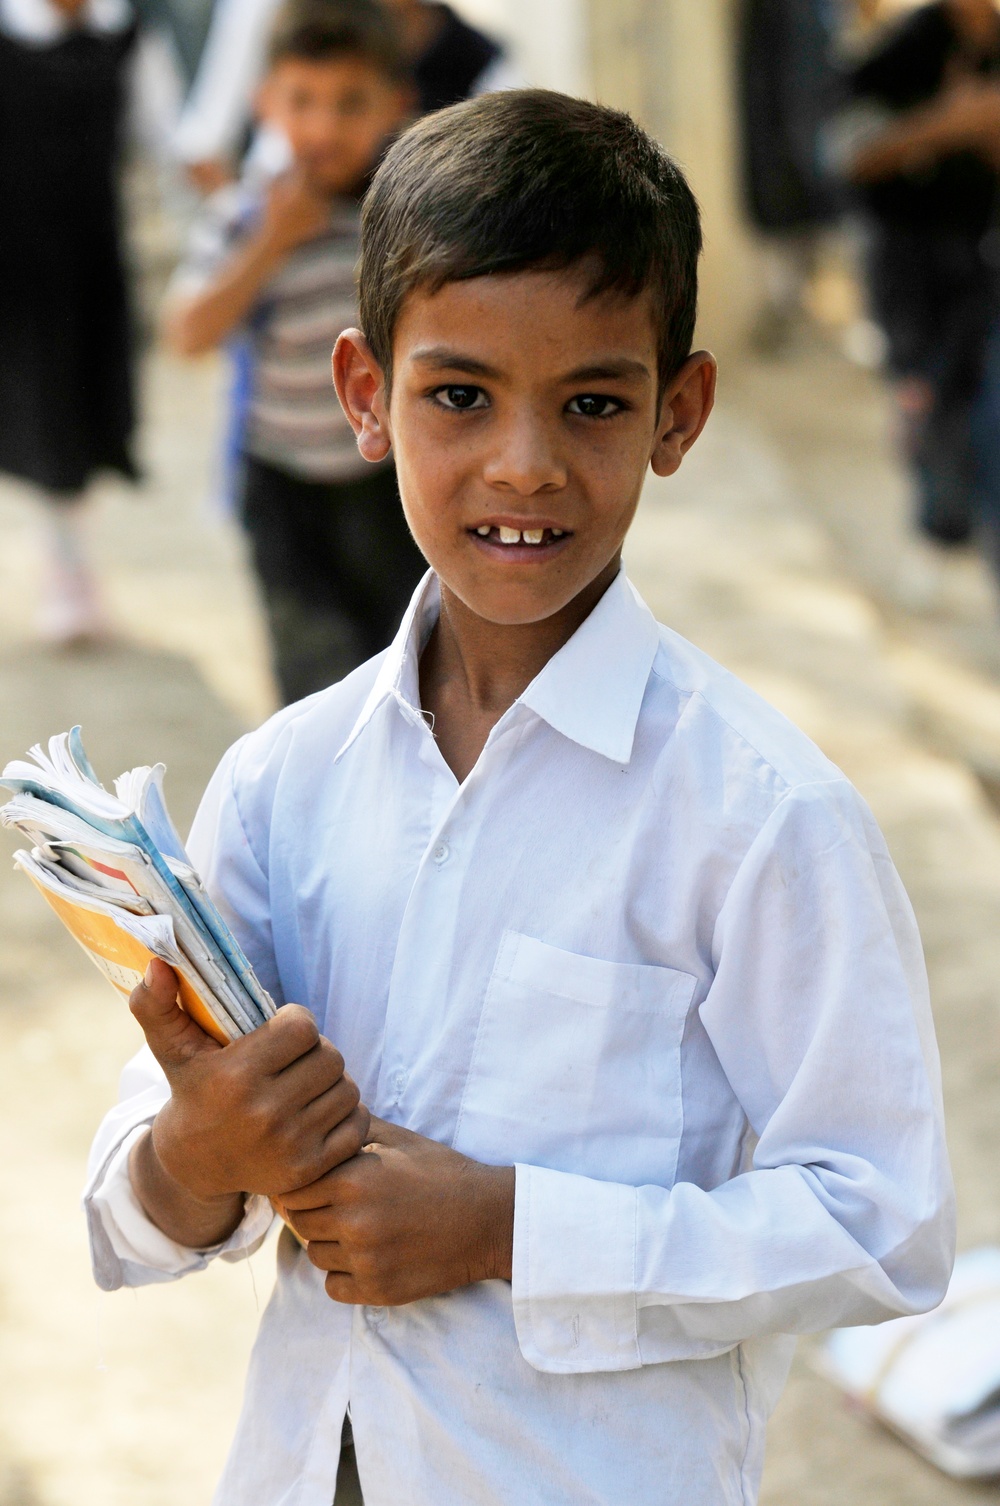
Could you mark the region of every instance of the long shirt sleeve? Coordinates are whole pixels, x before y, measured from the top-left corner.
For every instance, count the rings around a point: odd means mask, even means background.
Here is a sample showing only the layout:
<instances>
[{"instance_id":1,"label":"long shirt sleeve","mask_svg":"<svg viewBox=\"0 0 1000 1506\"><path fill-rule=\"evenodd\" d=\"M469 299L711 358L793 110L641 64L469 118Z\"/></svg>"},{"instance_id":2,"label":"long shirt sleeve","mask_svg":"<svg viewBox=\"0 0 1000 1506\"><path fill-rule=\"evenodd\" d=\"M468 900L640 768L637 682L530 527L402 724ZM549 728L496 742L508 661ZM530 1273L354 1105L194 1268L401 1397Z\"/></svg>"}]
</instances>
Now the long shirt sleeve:
<instances>
[{"instance_id":1,"label":"long shirt sleeve","mask_svg":"<svg viewBox=\"0 0 1000 1506\"><path fill-rule=\"evenodd\" d=\"M269 1200L258 1196L248 1197L242 1222L226 1241L206 1249L192 1250L168 1238L147 1216L132 1188L128 1172L129 1153L137 1139L145 1132L169 1097L168 1080L147 1046L124 1068L119 1085L119 1102L105 1115L92 1145L83 1204L88 1223L95 1281L104 1290L169 1281L204 1268L214 1257L237 1261L252 1253L261 1243L276 1217ZM241 825L238 806L232 794L233 768L241 746L237 744L224 758L205 792L187 850L219 901L226 918L265 985L281 1001L271 953L266 882Z\"/></svg>"},{"instance_id":2,"label":"long shirt sleeve","mask_svg":"<svg viewBox=\"0 0 1000 1506\"><path fill-rule=\"evenodd\" d=\"M836 1325L872 1322L933 1307L944 1291L953 1256L954 1224L937 1063L920 942L909 904L870 814L846 782L795 790L778 806L746 854L719 914L714 939L715 976L698 1013L755 1140L748 1169L719 1186L625 1186L532 1166L518 1166L514 1305L522 1351L533 1366L557 1372L615 1369L716 1354L756 1335L813 1331Z\"/></svg>"}]
</instances>

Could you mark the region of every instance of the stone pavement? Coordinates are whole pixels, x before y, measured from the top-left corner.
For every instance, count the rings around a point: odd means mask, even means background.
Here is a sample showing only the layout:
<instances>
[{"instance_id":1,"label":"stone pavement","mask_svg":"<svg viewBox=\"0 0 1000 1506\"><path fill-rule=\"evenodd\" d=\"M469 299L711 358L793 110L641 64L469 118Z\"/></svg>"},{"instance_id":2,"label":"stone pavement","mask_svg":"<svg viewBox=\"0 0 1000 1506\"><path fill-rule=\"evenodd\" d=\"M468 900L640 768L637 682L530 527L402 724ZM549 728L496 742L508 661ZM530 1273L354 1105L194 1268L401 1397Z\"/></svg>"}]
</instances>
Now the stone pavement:
<instances>
[{"instance_id":1,"label":"stone pavement","mask_svg":"<svg viewBox=\"0 0 1000 1506\"><path fill-rule=\"evenodd\" d=\"M943 1054L963 1245L1000 1240L1000 1199L995 1171L1000 1133L1000 825L987 794L1000 788L1000 652L991 587L974 559L958 558L941 570L906 545L905 489L886 449L886 408L873 381L816 348L774 365L746 365L725 383L720 411L678 479L650 486L629 547L630 571L658 614L730 666L803 725L862 788L882 824L923 926ZM208 1501L238 1406L241 1376L274 1259L267 1248L246 1267L216 1268L183 1284L103 1297L90 1284L77 1199L90 1134L138 1037L130 1018L22 882L0 860L0 1134L13 1151L0 1162L0 1313L5 1339L0 1377L0 1506L197 1506ZM98 769L110 776L137 761L166 760L170 801L183 827L221 750L272 704L260 624L238 537L203 508L219 394L214 364L182 368L159 356L148 370L150 484L137 499L112 486L103 494L97 532L117 633L112 647L85 655L51 655L30 642L35 556L30 509L12 485L0 489L0 759L79 719ZM1000 1500L993 1486L960 1487L941 1478L890 1437L854 1416L812 1371L805 1343L773 1424L763 1498L767 1506L965 1506Z\"/></svg>"}]
</instances>

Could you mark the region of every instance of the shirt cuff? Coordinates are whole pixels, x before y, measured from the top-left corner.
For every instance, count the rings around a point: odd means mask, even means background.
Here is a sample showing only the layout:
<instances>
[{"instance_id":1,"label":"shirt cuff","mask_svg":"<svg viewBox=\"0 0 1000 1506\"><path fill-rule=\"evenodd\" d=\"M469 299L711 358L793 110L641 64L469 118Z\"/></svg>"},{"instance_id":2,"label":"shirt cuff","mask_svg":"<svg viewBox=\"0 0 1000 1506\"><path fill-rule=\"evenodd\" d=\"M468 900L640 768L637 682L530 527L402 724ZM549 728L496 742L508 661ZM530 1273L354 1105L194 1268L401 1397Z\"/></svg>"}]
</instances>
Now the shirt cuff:
<instances>
[{"instance_id":1,"label":"shirt cuff","mask_svg":"<svg viewBox=\"0 0 1000 1506\"><path fill-rule=\"evenodd\" d=\"M125 1137L84 1199L90 1229L94 1273L98 1286L105 1290L172 1280L205 1267L216 1257L232 1260L248 1257L261 1243L276 1215L268 1199L259 1195L248 1197L241 1222L228 1239L205 1249L190 1249L170 1239L150 1220L133 1190L128 1169L130 1151L149 1126L141 1123Z\"/></svg>"},{"instance_id":2,"label":"shirt cuff","mask_svg":"<svg viewBox=\"0 0 1000 1506\"><path fill-rule=\"evenodd\" d=\"M580 1373L626 1370L640 1367L635 1283L637 1196L635 1188L546 1169L518 1164L516 1174L512 1298L518 1341L524 1359L536 1369L551 1373Z\"/></svg>"}]
</instances>

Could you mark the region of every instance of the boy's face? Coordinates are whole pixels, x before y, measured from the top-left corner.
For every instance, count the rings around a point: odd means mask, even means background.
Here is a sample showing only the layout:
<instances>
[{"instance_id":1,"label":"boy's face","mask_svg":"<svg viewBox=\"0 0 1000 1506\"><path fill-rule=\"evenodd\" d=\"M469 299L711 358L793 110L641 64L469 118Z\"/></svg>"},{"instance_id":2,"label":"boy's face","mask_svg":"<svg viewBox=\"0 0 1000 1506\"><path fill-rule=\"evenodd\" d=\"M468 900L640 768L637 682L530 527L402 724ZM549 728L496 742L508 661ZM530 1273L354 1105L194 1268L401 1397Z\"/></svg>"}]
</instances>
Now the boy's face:
<instances>
[{"instance_id":1,"label":"boy's face","mask_svg":"<svg viewBox=\"0 0 1000 1506\"><path fill-rule=\"evenodd\" d=\"M408 92L364 58L345 56L316 60L283 58L271 69L258 94L258 114L285 135L295 161L316 189L329 193L349 192L364 179L386 139L402 123L408 111Z\"/></svg>"},{"instance_id":2,"label":"boy's face","mask_svg":"<svg viewBox=\"0 0 1000 1506\"><path fill-rule=\"evenodd\" d=\"M649 294L633 299L611 294L582 300L586 284L579 268L561 273L530 271L450 283L432 295L418 289L406 299L395 332L393 385L387 411L376 365L368 398L357 361L358 389L371 411L362 423L352 408L348 344L364 337L344 336L334 361L339 393L361 436L361 451L373 459L392 441L406 517L419 547L446 587L480 618L506 625L536 623L553 616L590 588L613 577L650 462L661 475L673 472L708 416L714 390L714 363L708 355L693 356L658 403L656 340Z\"/></svg>"}]
</instances>

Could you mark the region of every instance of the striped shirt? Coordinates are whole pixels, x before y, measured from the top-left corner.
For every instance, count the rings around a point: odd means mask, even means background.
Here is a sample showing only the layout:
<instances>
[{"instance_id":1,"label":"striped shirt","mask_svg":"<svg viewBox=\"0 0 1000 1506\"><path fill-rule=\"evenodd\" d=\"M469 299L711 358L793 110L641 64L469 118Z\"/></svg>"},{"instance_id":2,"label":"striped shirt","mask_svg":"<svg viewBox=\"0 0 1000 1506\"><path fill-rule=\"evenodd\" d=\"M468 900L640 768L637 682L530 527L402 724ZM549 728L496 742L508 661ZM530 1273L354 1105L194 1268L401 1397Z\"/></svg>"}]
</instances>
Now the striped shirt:
<instances>
[{"instance_id":1,"label":"striped shirt","mask_svg":"<svg viewBox=\"0 0 1000 1506\"><path fill-rule=\"evenodd\" d=\"M341 408L331 381L330 356L338 335L358 320L355 268L359 253L360 215L356 202L339 198L332 207L328 231L295 249L268 283L235 340L238 375L234 386L236 442L245 453L308 481L352 481L370 469L357 450L355 436ZM255 231L262 209L262 190L246 183L223 188L208 201L192 232L188 253L173 282L181 296L196 293L210 283L237 247Z\"/></svg>"}]
</instances>

